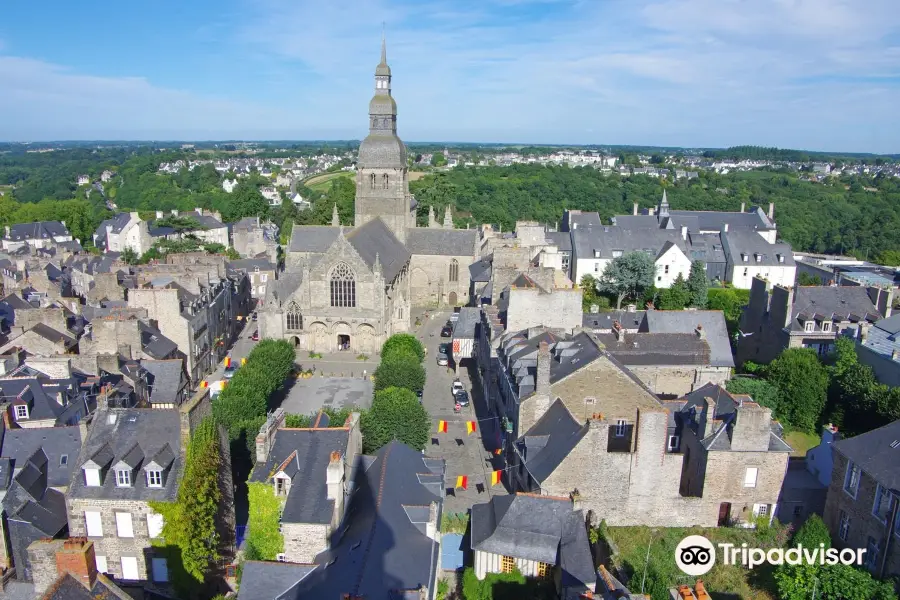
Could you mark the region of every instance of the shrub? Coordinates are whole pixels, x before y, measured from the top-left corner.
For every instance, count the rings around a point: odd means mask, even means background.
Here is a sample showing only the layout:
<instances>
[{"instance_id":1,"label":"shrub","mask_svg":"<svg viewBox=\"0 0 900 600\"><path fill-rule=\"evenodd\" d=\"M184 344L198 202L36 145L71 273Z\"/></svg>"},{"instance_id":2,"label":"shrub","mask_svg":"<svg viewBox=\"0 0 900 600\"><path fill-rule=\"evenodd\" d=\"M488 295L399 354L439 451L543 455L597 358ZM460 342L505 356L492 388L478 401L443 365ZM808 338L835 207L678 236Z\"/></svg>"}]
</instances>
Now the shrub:
<instances>
[{"instance_id":1,"label":"shrub","mask_svg":"<svg viewBox=\"0 0 900 600\"><path fill-rule=\"evenodd\" d=\"M363 452L371 455L393 440L397 440L419 451L423 450L427 442L431 425L430 417L413 392L407 389L393 387L376 392L371 409L361 415L361 429L363 436Z\"/></svg>"},{"instance_id":2,"label":"shrub","mask_svg":"<svg viewBox=\"0 0 900 600\"><path fill-rule=\"evenodd\" d=\"M249 511L246 543L244 557L248 560L276 560L278 554L284 552L284 540L280 530L280 522L282 506L281 500L277 497L271 484L260 482L248 482Z\"/></svg>"},{"instance_id":3,"label":"shrub","mask_svg":"<svg viewBox=\"0 0 900 600\"><path fill-rule=\"evenodd\" d=\"M425 357L425 349L421 342L413 335L404 333L391 335L384 343L381 350L382 361L393 356L396 353L408 353L413 355L418 358L419 362L423 361Z\"/></svg>"},{"instance_id":4,"label":"shrub","mask_svg":"<svg viewBox=\"0 0 900 600\"><path fill-rule=\"evenodd\" d=\"M412 355L406 352L395 352L387 358L383 357L374 374L376 391L382 390L392 387L399 387L414 391L420 391L424 388L425 380L425 370L419 361Z\"/></svg>"}]
</instances>

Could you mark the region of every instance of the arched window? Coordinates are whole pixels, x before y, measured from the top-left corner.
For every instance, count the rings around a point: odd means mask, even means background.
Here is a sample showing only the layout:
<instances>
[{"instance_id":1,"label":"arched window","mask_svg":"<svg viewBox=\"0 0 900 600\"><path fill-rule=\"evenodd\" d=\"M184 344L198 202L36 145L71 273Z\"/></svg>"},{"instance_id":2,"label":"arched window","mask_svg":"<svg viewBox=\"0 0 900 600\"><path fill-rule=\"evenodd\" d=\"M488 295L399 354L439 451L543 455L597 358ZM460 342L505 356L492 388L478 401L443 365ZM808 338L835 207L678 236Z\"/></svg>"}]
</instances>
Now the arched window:
<instances>
[{"instance_id":1,"label":"arched window","mask_svg":"<svg viewBox=\"0 0 900 600\"><path fill-rule=\"evenodd\" d=\"M295 302L291 302L287 310L286 319L287 330L292 331L301 331L303 327L302 315L299 307Z\"/></svg>"},{"instance_id":2,"label":"arched window","mask_svg":"<svg viewBox=\"0 0 900 600\"><path fill-rule=\"evenodd\" d=\"M374 173L370 175L370 180L372 190L373 189L375 189L376 185L376 176Z\"/></svg>"},{"instance_id":3,"label":"arched window","mask_svg":"<svg viewBox=\"0 0 900 600\"><path fill-rule=\"evenodd\" d=\"M449 281L453 283L458 282L459 278L459 265L458 260L454 259L450 261L449 270Z\"/></svg>"},{"instance_id":4,"label":"arched window","mask_svg":"<svg viewBox=\"0 0 900 600\"><path fill-rule=\"evenodd\" d=\"M331 307L356 307L355 288L355 279L352 270L344 263L339 263L332 271L330 283L331 301Z\"/></svg>"},{"instance_id":5,"label":"arched window","mask_svg":"<svg viewBox=\"0 0 900 600\"><path fill-rule=\"evenodd\" d=\"M387 174L383 174L382 179L383 189L389 189L389 175Z\"/></svg>"}]
</instances>

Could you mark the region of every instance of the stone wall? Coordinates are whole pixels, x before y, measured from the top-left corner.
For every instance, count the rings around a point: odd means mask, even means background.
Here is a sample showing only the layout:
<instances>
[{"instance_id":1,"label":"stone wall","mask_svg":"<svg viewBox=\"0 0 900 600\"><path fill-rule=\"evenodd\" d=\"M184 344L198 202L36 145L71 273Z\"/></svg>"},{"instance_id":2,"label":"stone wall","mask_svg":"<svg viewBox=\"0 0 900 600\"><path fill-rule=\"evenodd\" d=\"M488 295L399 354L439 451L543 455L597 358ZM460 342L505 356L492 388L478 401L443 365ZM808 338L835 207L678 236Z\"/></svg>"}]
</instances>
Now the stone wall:
<instances>
[{"instance_id":1,"label":"stone wall","mask_svg":"<svg viewBox=\"0 0 900 600\"><path fill-rule=\"evenodd\" d=\"M90 301L97 303L103 300L124 300L124 288L118 283L118 277L115 271L110 273L95 273L93 276L93 287L85 291L83 295Z\"/></svg>"},{"instance_id":2,"label":"stone wall","mask_svg":"<svg viewBox=\"0 0 900 600\"><path fill-rule=\"evenodd\" d=\"M186 357L188 372L193 375L196 359L194 355L190 327L187 320L182 316L180 303L178 297L178 289L136 289L129 291L128 308L141 308L146 309L149 317L157 322L160 332L174 342L180 351L184 353Z\"/></svg>"},{"instance_id":3,"label":"stone wall","mask_svg":"<svg viewBox=\"0 0 900 600\"><path fill-rule=\"evenodd\" d=\"M313 563L316 555L328 548L331 531L329 525L288 523L282 523L282 530L284 541L284 553L286 562L303 563Z\"/></svg>"},{"instance_id":4,"label":"stone wall","mask_svg":"<svg viewBox=\"0 0 900 600\"><path fill-rule=\"evenodd\" d=\"M509 295L509 301L507 311L507 330L516 331L538 326L543 326L571 331L583 325L582 292L581 288L565 289L553 289L550 293L534 288L511 288Z\"/></svg>"},{"instance_id":5,"label":"stone wall","mask_svg":"<svg viewBox=\"0 0 900 600\"><path fill-rule=\"evenodd\" d=\"M469 294L470 278L469 266L474 260L474 256L420 255L412 255L410 263L410 289L412 306L441 306L446 304L455 305L463 305L467 303ZM453 260L457 261L458 282L449 282L450 270L450 265Z\"/></svg>"},{"instance_id":6,"label":"stone wall","mask_svg":"<svg viewBox=\"0 0 900 600\"><path fill-rule=\"evenodd\" d=\"M681 397L706 384L711 383L724 385L731 377L731 367L694 366L690 365L625 365L633 373L656 394L666 396Z\"/></svg>"},{"instance_id":7,"label":"stone wall","mask_svg":"<svg viewBox=\"0 0 900 600\"><path fill-rule=\"evenodd\" d=\"M68 334L67 320L65 311L61 308L36 308L38 309L17 310L15 314L15 323L17 327L22 327L23 330L27 330L41 323L61 333Z\"/></svg>"}]
</instances>

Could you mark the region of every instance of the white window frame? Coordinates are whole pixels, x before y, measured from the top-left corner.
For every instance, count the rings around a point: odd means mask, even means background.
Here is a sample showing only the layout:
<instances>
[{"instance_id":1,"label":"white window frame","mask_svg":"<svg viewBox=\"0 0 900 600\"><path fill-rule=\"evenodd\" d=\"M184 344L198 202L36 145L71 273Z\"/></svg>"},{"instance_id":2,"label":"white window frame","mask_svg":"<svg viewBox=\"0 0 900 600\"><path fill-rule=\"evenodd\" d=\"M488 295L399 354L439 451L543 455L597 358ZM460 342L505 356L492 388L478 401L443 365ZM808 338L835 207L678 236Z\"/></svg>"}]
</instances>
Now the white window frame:
<instances>
[{"instance_id":1,"label":"white window frame","mask_svg":"<svg viewBox=\"0 0 900 600\"><path fill-rule=\"evenodd\" d=\"M102 516L99 511L84 511L86 536L91 537L103 537L103 531Z\"/></svg>"},{"instance_id":2,"label":"white window frame","mask_svg":"<svg viewBox=\"0 0 900 600\"><path fill-rule=\"evenodd\" d=\"M769 516L769 504L759 503L761 504L754 504L753 513L754 517L765 516Z\"/></svg>"},{"instance_id":3,"label":"white window frame","mask_svg":"<svg viewBox=\"0 0 900 600\"><path fill-rule=\"evenodd\" d=\"M24 405L15 405L15 416L17 421L20 420L28 419L29 415L28 406L23 404Z\"/></svg>"},{"instance_id":4,"label":"white window frame","mask_svg":"<svg viewBox=\"0 0 900 600\"><path fill-rule=\"evenodd\" d=\"M280 553L276 555L276 560L279 562L287 562L285 553Z\"/></svg>"},{"instance_id":5,"label":"white window frame","mask_svg":"<svg viewBox=\"0 0 900 600\"><path fill-rule=\"evenodd\" d=\"M748 488L755 488L757 485L758 477L758 473L759 469L756 467L748 467L745 471L745 475L744 480L743 487Z\"/></svg>"},{"instance_id":6,"label":"white window frame","mask_svg":"<svg viewBox=\"0 0 900 600\"><path fill-rule=\"evenodd\" d=\"M152 512L147 514L148 537L156 538L161 535L164 525L164 517L160 514Z\"/></svg>"},{"instance_id":7,"label":"white window frame","mask_svg":"<svg viewBox=\"0 0 900 600\"><path fill-rule=\"evenodd\" d=\"M107 557L104 555L95 555L95 562L98 573L108 573L108 568Z\"/></svg>"},{"instance_id":8,"label":"white window frame","mask_svg":"<svg viewBox=\"0 0 900 600\"><path fill-rule=\"evenodd\" d=\"M829 321L823 321L822 326L822 331L825 332L829 332L831 331L832 323Z\"/></svg>"},{"instance_id":9,"label":"white window frame","mask_svg":"<svg viewBox=\"0 0 900 600\"><path fill-rule=\"evenodd\" d=\"M886 524L890 516L893 497L889 490L884 488L879 484L877 484L875 497L873 502L872 513L879 522ZM886 496L886 503L887 510L885 513L883 518L878 514L882 503L885 499L884 496Z\"/></svg>"},{"instance_id":10,"label":"white window frame","mask_svg":"<svg viewBox=\"0 0 900 600\"><path fill-rule=\"evenodd\" d=\"M132 487L131 476L131 472L125 469L116 470L116 487Z\"/></svg>"},{"instance_id":11,"label":"white window frame","mask_svg":"<svg viewBox=\"0 0 900 600\"><path fill-rule=\"evenodd\" d=\"M804 331L807 332L813 332L815 329L815 323L813 320L809 320L804 323Z\"/></svg>"},{"instance_id":12,"label":"white window frame","mask_svg":"<svg viewBox=\"0 0 900 600\"><path fill-rule=\"evenodd\" d=\"M100 469L84 469L85 481L85 485L88 487L98 487L102 485Z\"/></svg>"},{"instance_id":13,"label":"white window frame","mask_svg":"<svg viewBox=\"0 0 900 600\"><path fill-rule=\"evenodd\" d=\"M842 541L846 542L849 536L849 532L851 523L851 519L848 513L842 510L841 510L839 514L839 525L838 536Z\"/></svg>"},{"instance_id":14,"label":"white window frame","mask_svg":"<svg viewBox=\"0 0 900 600\"><path fill-rule=\"evenodd\" d=\"M619 419L616 424L615 433L615 437L624 437L626 432L627 424L626 420L622 419Z\"/></svg>"},{"instance_id":15,"label":"white window frame","mask_svg":"<svg viewBox=\"0 0 900 600\"><path fill-rule=\"evenodd\" d=\"M115 512L116 528L117 536L121 538L134 538L134 532L132 516L131 512Z\"/></svg>"},{"instance_id":16,"label":"white window frame","mask_svg":"<svg viewBox=\"0 0 900 600\"><path fill-rule=\"evenodd\" d=\"M674 451L678 449L680 445L680 435L669 435L667 443L667 449L670 451Z\"/></svg>"},{"instance_id":17,"label":"white window frame","mask_svg":"<svg viewBox=\"0 0 900 600\"><path fill-rule=\"evenodd\" d=\"M147 482L147 486L151 488L159 488L163 487L162 480L163 482L162 471L160 470L149 470L146 472Z\"/></svg>"},{"instance_id":18,"label":"white window frame","mask_svg":"<svg viewBox=\"0 0 900 600\"><path fill-rule=\"evenodd\" d=\"M852 498L856 500L858 493L859 485L862 473L860 468L851 461L847 464L843 486L842 486L845 493ZM855 481L855 485L851 485L854 473L856 474Z\"/></svg>"}]
</instances>

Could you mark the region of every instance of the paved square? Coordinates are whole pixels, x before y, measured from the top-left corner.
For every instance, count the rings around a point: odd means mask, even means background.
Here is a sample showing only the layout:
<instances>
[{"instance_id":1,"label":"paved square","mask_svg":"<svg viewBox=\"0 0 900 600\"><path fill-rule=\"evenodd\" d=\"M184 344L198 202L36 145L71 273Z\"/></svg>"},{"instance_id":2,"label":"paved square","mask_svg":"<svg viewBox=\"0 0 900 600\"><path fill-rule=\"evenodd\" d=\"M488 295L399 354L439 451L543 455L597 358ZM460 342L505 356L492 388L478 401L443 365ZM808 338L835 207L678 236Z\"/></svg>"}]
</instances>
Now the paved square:
<instances>
[{"instance_id":1,"label":"paved square","mask_svg":"<svg viewBox=\"0 0 900 600\"><path fill-rule=\"evenodd\" d=\"M310 379L298 379L288 391L286 397L280 405L286 412L293 414L309 415L318 411L323 408L330 408L337 409L353 406L364 408L370 408L373 391L372 380L359 377L354 378L326 377L315 376Z\"/></svg>"}]
</instances>

